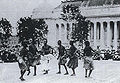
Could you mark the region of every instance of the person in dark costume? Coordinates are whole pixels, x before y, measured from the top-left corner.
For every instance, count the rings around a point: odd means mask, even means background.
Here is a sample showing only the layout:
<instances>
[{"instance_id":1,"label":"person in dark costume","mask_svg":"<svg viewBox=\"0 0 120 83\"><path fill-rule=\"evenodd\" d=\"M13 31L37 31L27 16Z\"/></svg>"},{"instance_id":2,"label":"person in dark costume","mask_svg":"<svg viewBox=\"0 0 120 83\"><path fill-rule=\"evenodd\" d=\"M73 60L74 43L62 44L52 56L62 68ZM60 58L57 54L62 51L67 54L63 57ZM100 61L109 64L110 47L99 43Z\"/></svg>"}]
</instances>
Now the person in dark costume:
<instances>
[{"instance_id":1,"label":"person in dark costume","mask_svg":"<svg viewBox=\"0 0 120 83\"><path fill-rule=\"evenodd\" d=\"M36 67L37 63L35 62L36 60L38 50L37 49L35 45L35 41L34 43L32 39L30 39L29 52L30 57L31 55L30 60L30 66L34 67L34 76L36 76ZM28 76L30 73L29 71Z\"/></svg>"},{"instance_id":2,"label":"person in dark costume","mask_svg":"<svg viewBox=\"0 0 120 83\"><path fill-rule=\"evenodd\" d=\"M53 48L47 44L47 39L45 39L44 42L44 46L42 46L42 50L41 51L43 55L44 61L44 65L45 69L43 71L45 72L42 74L48 74L49 69L50 71L50 67L49 64L50 66L50 61L53 56L51 52L52 52Z\"/></svg>"},{"instance_id":3,"label":"person in dark costume","mask_svg":"<svg viewBox=\"0 0 120 83\"><path fill-rule=\"evenodd\" d=\"M95 51L90 47L90 42L88 41L85 42L84 54L85 60L84 58L84 63L85 73L85 77L91 77L90 76L91 74L94 69L92 56L94 55L91 53ZM87 73L89 69L89 75L87 76Z\"/></svg>"},{"instance_id":4,"label":"person in dark costume","mask_svg":"<svg viewBox=\"0 0 120 83\"><path fill-rule=\"evenodd\" d=\"M20 52L20 54L17 58L20 70L21 76L20 75L20 80L23 81L25 80L23 77L26 71L29 71L30 73L29 66L29 61L28 52L29 52L27 48L27 43L26 45L24 42L23 47Z\"/></svg>"},{"instance_id":5,"label":"person in dark costume","mask_svg":"<svg viewBox=\"0 0 120 83\"><path fill-rule=\"evenodd\" d=\"M59 40L58 43L59 46L58 49L59 54L57 60L59 60L58 64L59 68L59 72L56 74L61 74L61 65L63 65L66 71L67 72L63 75L68 75L68 71L66 65L65 66L66 62L67 62L65 53L66 51L65 47L61 44L61 40Z\"/></svg>"},{"instance_id":6,"label":"person in dark costume","mask_svg":"<svg viewBox=\"0 0 120 83\"><path fill-rule=\"evenodd\" d=\"M78 56L77 58L75 51L76 53L77 48L74 46L74 42L72 41L70 41L70 47L68 57L69 57L69 61L67 65L68 67L72 69L73 73L72 75L71 73L71 76L75 76L76 74L75 75L75 70L78 66Z\"/></svg>"}]
</instances>

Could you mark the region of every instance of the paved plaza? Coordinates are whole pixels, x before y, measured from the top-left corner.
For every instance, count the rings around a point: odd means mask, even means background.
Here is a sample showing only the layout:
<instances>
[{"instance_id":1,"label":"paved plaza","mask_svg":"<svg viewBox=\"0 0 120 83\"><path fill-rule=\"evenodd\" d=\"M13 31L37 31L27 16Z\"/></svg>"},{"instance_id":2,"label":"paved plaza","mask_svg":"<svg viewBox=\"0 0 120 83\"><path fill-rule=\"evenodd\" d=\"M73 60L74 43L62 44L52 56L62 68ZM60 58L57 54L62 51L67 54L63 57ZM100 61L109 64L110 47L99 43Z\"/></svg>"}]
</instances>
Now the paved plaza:
<instances>
[{"instance_id":1,"label":"paved plaza","mask_svg":"<svg viewBox=\"0 0 120 83\"><path fill-rule=\"evenodd\" d=\"M79 62L79 66L76 70L76 76L70 76L72 72L69 68L69 75L65 76L64 74L65 72L63 66L62 69L62 74L59 75L55 73L58 72L57 61L58 60L54 59L52 60L51 61L51 70L50 70L48 75L43 75L43 71L42 71L44 67L44 64L43 66L41 61L41 65L38 66L37 71L37 76L33 76L33 68L31 68L31 72L30 76L25 75L25 77L26 81L22 82L19 79L20 74L18 64L16 63L0 63L0 74L1 72L0 79L0 83L120 83L120 61L114 61L110 60L106 61L94 61L95 70L93 72L91 76L91 78L85 78L84 76L83 61L80 60Z\"/></svg>"}]
</instances>

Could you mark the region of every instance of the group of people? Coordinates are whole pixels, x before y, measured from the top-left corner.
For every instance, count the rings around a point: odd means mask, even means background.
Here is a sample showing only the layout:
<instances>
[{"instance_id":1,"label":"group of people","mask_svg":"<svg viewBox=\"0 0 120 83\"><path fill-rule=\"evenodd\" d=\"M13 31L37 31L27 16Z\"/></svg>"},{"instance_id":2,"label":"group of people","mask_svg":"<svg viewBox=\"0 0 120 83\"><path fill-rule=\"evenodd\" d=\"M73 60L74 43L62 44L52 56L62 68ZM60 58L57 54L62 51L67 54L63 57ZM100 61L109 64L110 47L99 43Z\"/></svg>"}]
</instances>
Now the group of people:
<instances>
[{"instance_id":1,"label":"group of people","mask_svg":"<svg viewBox=\"0 0 120 83\"><path fill-rule=\"evenodd\" d=\"M78 49L74 46L74 42L72 41L70 41L70 47L68 52L66 53L65 47L62 45L60 39L58 42L59 48L58 46L59 55L57 59L60 61L58 62L59 68L59 72L56 74L61 74L61 65L63 65L66 71L67 72L63 75L68 75L69 74L67 68L68 65L68 68L71 68L73 72L71 75L71 76L75 76L76 75L75 70L78 66L78 60L80 56L84 61L85 75L86 79L88 76L89 78L91 74L94 69L94 67L92 57L93 56L92 52L96 52L90 47L90 43L91 42L87 41L85 43L84 53L81 55L79 51L80 50L76 50ZM66 58L69 58L68 64ZM88 70L90 70L89 73L90 74L86 73L89 71ZM67 67L66 64L66 62L67 63Z\"/></svg>"},{"instance_id":2,"label":"group of people","mask_svg":"<svg viewBox=\"0 0 120 83\"><path fill-rule=\"evenodd\" d=\"M62 43L60 39L58 42L58 57L57 57L59 70L58 71L56 74L61 74L61 66L65 66L64 67L66 71L67 72L63 75L68 75L69 73L67 67L71 69L72 69L73 73L72 72L71 76L75 76L76 75L75 70L78 66L78 61L80 55L84 61L85 75L85 77L90 77L91 74L94 69L92 57L93 56L92 54L92 50L94 53L94 51L90 46L89 40L88 42L87 40L85 43L84 53L81 55L79 51L75 46L73 41L70 41L70 47L71 48L67 49L62 45ZM50 46L47 44L47 40L44 41L44 45L42 47L40 51L38 51L36 47L34 42L33 42L31 38L29 46L28 44L24 42L22 45L23 46L20 52L20 55L18 52L18 60L17 58L19 66L21 71L20 70L21 74L20 79L22 81L26 80L23 77L26 71L28 71L28 73L27 75L31 74L30 73L30 67L34 67L34 77L36 74L36 65L39 65L40 64L41 56L43 56L44 60L45 63L47 64L46 67L49 67L49 62L50 64L51 57L53 57L53 51L54 49ZM49 74L47 73L51 70L49 68L45 68L43 74ZM88 71L89 69L89 73L87 76Z\"/></svg>"}]
</instances>

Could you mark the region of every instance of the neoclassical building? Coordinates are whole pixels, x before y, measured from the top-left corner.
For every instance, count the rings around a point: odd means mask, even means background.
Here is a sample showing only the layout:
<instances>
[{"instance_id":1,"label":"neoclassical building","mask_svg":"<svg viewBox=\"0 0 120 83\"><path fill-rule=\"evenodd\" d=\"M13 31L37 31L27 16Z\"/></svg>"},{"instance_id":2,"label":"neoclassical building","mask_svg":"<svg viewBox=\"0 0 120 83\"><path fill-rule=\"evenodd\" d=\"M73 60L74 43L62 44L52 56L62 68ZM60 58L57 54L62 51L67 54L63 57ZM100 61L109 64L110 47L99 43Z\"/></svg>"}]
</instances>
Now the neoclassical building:
<instances>
[{"instance_id":1,"label":"neoclassical building","mask_svg":"<svg viewBox=\"0 0 120 83\"><path fill-rule=\"evenodd\" d=\"M33 15L31 16L35 19L38 19L43 18L46 22L47 23L49 28L48 39L49 43L54 46L58 43L57 42L59 39L62 40L63 44L67 45L69 40L70 40L70 34L75 23L74 21L65 21L61 19L61 14L63 6L70 5L74 5L78 6L80 10L82 15L86 17L86 18L92 22L91 28L89 32L89 41L91 42L91 46L95 49L96 49L98 45L101 49L113 49L117 50L120 46L120 0L68 0L61 2L61 4L55 8L51 8L47 3L45 3L44 7L40 7L33 10Z\"/></svg>"}]
</instances>

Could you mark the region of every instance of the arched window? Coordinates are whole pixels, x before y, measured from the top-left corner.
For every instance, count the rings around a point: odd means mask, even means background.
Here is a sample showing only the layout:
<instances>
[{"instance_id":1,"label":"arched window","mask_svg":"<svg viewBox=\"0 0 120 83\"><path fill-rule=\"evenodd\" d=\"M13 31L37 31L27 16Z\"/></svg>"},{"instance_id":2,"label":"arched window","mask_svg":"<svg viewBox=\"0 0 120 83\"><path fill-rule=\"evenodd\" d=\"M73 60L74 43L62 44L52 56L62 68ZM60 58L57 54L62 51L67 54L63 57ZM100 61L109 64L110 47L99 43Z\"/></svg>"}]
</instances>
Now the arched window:
<instances>
[{"instance_id":1,"label":"arched window","mask_svg":"<svg viewBox=\"0 0 120 83\"><path fill-rule=\"evenodd\" d=\"M112 20L110 23L110 26L112 34L111 37L112 35L112 39L114 39L114 22Z\"/></svg>"},{"instance_id":2,"label":"arched window","mask_svg":"<svg viewBox=\"0 0 120 83\"><path fill-rule=\"evenodd\" d=\"M65 28L64 24L61 24L61 39L64 43L65 37Z\"/></svg>"},{"instance_id":3,"label":"arched window","mask_svg":"<svg viewBox=\"0 0 120 83\"><path fill-rule=\"evenodd\" d=\"M60 25L56 24L56 41L60 40L59 39L59 26Z\"/></svg>"}]
</instances>

